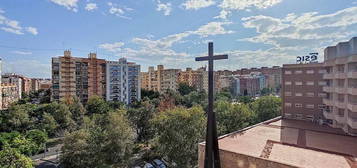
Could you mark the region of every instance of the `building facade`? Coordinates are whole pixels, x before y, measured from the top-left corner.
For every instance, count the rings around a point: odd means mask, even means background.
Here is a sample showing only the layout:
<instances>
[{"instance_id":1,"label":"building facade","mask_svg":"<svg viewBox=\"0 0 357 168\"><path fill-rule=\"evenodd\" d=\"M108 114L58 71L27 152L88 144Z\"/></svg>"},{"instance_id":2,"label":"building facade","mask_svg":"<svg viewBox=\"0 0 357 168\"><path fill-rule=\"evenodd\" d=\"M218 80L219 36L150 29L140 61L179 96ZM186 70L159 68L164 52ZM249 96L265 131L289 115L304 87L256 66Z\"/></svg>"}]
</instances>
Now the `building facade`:
<instances>
[{"instance_id":1,"label":"building facade","mask_svg":"<svg viewBox=\"0 0 357 168\"><path fill-rule=\"evenodd\" d=\"M323 113L324 105L321 99L327 95L322 91L322 87L326 85L326 82L322 78L325 71L324 67L322 63L311 63L309 64L291 64L283 65L282 74L283 72L282 83L283 81L282 90L282 116L285 118L318 122L322 122L323 118Z\"/></svg>"},{"instance_id":2,"label":"building facade","mask_svg":"<svg viewBox=\"0 0 357 168\"><path fill-rule=\"evenodd\" d=\"M56 57L52 58L52 100L57 100L69 98L75 96L79 98L83 103L87 102L88 98L95 95L105 98L105 69L105 60L101 59L97 59L96 53L90 53L87 58L71 57L71 51L67 50L64 52L64 56Z\"/></svg>"},{"instance_id":3,"label":"building facade","mask_svg":"<svg viewBox=\"0 0 357 168\"><path fill-rule=\"evenodd\" d=\"M25 86L23 78L19 75L12 73L7 73L1 76L3 77L1 79L2 83L3 83L11 85L9 84L15 84L16 86L17 91L20 99L21 97L22 99L22 94L24 90L23 87L24 86Z\"/></svg>"},{"instance_id":4,"label":"building facade","mask_svg":"<svg viewBox=\"0 0 357 168\"><path fill-rule=\"evenodd\" d=\"M141 73L141 78L142 84L141 88L146 90L150 90L157 91L161 93L163 93L169 90L173 90L176 91L178 87L179 79L179 74L181 71L181 69L164 69L164 65L158 65L156 71L153 66L148 68L148 72L145 72Z\"/></svg>"},{"instance_id":5,"label":"building facade","mask_svg":"<svg viewBox=\"0 0 357 168\"><path fill-rule=\"evenodd\" d=\"M327 95L323 100L323 103L327 106L323 113L326 118L333 122L329 122L330 126L337 128L341 128L347 133L353 135L357 135L357 37L353 37L350 41L346 42L341 42L334 46L327 47L324 51L324 56L325 60L324 65L326 69L327 73L322 76L327 81L327 86L323 87L323 91L325 91Z\"/></svg>"},{"instance_id":6,"label":"building facade","mask_svg":"<svg viewBox=\"0 0 357 168\"><path fill-rule=\"evenodd\" d=\"M126 58L122 58L117 61L107 61L106 66L106 84L107 82L106 89L106 101L119 101L127 103L125 104L130 104L141 99L140 65L131 62L127 62Z\"/></svg>"},{"instance_id":7,"label":"building facade","mask_svg":"<svg viewBox=\"0 0 357 168\"><path fill-rule=\"evenodd\" d=\"M20 96L18 90L18 85L17 85L14 83L2 83L1 86L1 94L2 92L1 99L1 110L7 109L10 105L20 99Z\"/></svg>"}]
</instances>

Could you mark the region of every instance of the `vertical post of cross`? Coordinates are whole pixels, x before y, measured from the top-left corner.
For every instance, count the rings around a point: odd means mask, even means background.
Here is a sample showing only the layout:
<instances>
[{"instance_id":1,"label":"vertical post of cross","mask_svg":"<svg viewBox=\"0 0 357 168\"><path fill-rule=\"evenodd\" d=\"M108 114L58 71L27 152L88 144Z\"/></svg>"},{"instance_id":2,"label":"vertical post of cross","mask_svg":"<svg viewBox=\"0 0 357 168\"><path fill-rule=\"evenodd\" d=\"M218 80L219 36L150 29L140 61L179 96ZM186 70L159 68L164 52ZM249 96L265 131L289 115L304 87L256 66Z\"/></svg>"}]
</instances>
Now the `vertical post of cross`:
<instances>
[{"instance_id":1,"label":"vertical post of cross","mask_svg":"<svg viewBox=\"0 0 357 168\"><path fill-rule=\"evenodd\" d=\"M205 156L204 167L207 168L220 168L220 164L219 149L218 145L217 132L215 114L213 111L214 93L214 70L213 66L214 60L224 59L228 59L228 55L214 55L213 44L213 42L209 42L208 45L208 56L204 57L196 57L195 61L208 61L208 101L207 122L207 126L205 150Z\"/></svg>"}]
</instances>

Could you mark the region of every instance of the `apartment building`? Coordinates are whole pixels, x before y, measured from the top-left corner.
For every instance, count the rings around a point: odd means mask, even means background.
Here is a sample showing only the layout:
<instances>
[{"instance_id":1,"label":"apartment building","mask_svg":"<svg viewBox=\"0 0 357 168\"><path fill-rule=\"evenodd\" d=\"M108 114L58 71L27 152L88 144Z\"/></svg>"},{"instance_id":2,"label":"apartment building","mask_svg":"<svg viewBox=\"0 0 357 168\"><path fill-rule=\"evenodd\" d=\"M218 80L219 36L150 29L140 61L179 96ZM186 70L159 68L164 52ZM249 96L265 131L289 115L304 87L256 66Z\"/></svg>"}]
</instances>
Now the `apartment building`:
<instances>
[{"instance_id":1,"label":"apartment building","mask_svg":"<svg viewBox=\"0 0 357 168\"><path fill-rule=\"evenodd\" d=\"M321 88L327 84L322 78L325 71L323 63L310 63L308 64L287 64L283 65L282 72L283 73L282 80L283 84L282 87L282 101L283 105L282 110L282 116L285 118L303 120L318 122L323 122L323 113L324 105L321 99L326 95Z\"/></svg>"},{"instance_id":2,"label":"apartment building","mask_svg":"<svg viewBox=\"0 0 357 168\"><path fill-rule=\"evenodd\" d=\"M15 84L16 86L19 97L20 98L22 98L22 93L26 91L25 90L24 86L28 86L28 84L24 83L28 81L22 76L14 73L5 73L6 74L2 75L2 77L1 79L2 83L9 84Z\"/></svg>"},{"instance_id":3,"label":"apartment building","mask_svg":"<svg viewBox=\"0 0 357 168\"><path fill-rule=\"evenodd\" d=\"M120 101L125 103L130 104L136 101L139 101L141 97L140 74L140 66L132 62L127 62L126 58L122 58L117 61L106 61L106 84L107 82L106 89L106 101Z\"/></svg>"},{"instance_id":4,"label":"apartment building","mask_svg":"<svg viewBox=\"0 0 357 168\"><path fill-rule=\"evenodd\" d=\"M276 92L280 92L281 87L282 73L282 68L278 66L274 66L272 67L251 68L249 69L245 68L241 69L234 71L233 70L233 75L248 75L255 72L259 72L265 76L266 83L266 87L274 89Z\"/></svg>"},{"instance_id":5,"label":"apartment building","mask_svg":"<svg viewBox=\"0 0 357 168\"><path fill-rule=\"evenodd\" d=\"M189 85L190 86L194 87L198 90L204 90L203 83L203 77L205 70L206 72L206 67L202 67L195 70L194 70L191 68L186 68L186 71L181 71L179 74L179 78L178 76L179 83L185 83Z\"/></svg>"},{"instance_id":6,"label":"apartment building","mask_svg":"<svg viewBox=\"0 0 357 168\"><path fill-rule=\"evenodd\" d=\"M324 56L325 60L324 65L326 69L327 73L323 75L323 79L325 79L328 85L323 87L323 91L325 91L327 95L323 100L323 103L327 106L323 113L327 120L331 120L330 125L335 128L341 128L347 133L351 135L357 135L357 36L346 42L341 42L334 46L327 47L324 51Z\"/></svg>"},{"instance_id":7,"label":"apartment building","mask_svg":"<svg viewBox=\"0 0 357 168\"><path fill-rule=\"evenodd\" d=\"M64 51L64 56L54 57L52 59L52 100L59 100L65 98L69 98L75 96L77 96L83 103L87 102L88 98L95 95L105 98L105 69L106 61L103 59L97 59L96 53L90 53L87 58L72 57L70 50Z\"/></svg>"},{"instance_id":8,"label":"apartment building","mask_svg":"<svg viewBox=\"0 0 357 168\"><path fill-rule=\"evenodd\" d=\"M181 69L164 69L164 65L158 65L156 71L153 66L148 68L148 72L145 72L141 73L142 88L147 90L151 90L160 92L162 93L167 91L168 90L177 90L178 85L179 81L179 74L181 71Z\"/></svg>"},{"instance_id":9,"label":"apartment building","mask_svg":"<svg viewBox=\"0 0 357 168\"><path fill-rule=\"evenodd\" d=\"M1 105L0 110L2 110L6 109L13 103L20 99L19 89L17 84L13 83L2 83L1 86L1 94L2 92L1 99Z\"/></svg>"}]
</instances>

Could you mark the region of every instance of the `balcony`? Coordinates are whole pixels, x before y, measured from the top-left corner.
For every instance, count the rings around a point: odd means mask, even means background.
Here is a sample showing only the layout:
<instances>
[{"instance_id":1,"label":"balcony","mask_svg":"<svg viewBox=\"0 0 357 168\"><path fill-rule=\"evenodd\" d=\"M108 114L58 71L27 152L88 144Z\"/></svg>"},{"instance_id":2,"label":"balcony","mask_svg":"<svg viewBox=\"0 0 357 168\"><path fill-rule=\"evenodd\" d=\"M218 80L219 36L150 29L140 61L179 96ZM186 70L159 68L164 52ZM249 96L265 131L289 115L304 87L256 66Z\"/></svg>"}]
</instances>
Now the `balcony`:
<instances>
[{"instance_id":1,"label":"balcony","mask_svg":"<svg viewBox=\"0 0 357 168\"><path fill-rule=\"evenodd\" d=\"M356 72L351 71L353 72L348 72L347 75L348 78L352 78L357 79L357 72L355 71Z\"/></svg>"},{"instance_id":2,"label":"balcony","mask_svg":"<svg viewBox=\"0 0 357 168\"><path fill-rule=\"evenodd\" d=\"M343 72L339 72L335 73L334 77L337 79L346 79L347 77L347 73Z\"/></svg>"},{"instance_id":3,"label":"balcony","mask_svg":"<svg viewBox=\"0 0 357 168\"><path fill-rule=\"evenodd\" d=\"M347 105L347 107L350 111L355 112L357 112L357 104L352 104L350 101Z\"/></svg>"},{"instance_id":4,"label":"balcony","mask_svg":"<svg viewBox=\"0 0 357 168\"><path fill-rule=\"evenodd\" d=\"M353 129L357 129L357 118L348 117L347 120L347 124Z\"/></svg>"},{"instance_id":5,"label":"balcony","mask_svg":"<svg viewBox=\"0 0 357 168\"><path fill-rule=\"evenodd\" d=\"M348 61L349 63L356 62L357 62L357 56L355 55L353 56L348 57Z\"/></svg>"},{"instance_id":6,"label":"balcony","mask_svg":"<svg viewBox=\"0 0 357 168\"><path fill-rule=\"evenodd\" d=\"M334 73L326 73L328 74L323 74L323 79L334 79L335 75Z\"/></svg>"},{"instance_id":7,"label":"balcony","mask_svg":"<svg viewBox=\"0 0 357 168\"><path fill-rule=\"evenodd\" d=\"M328 99L324 98L323 101L324 104L328 106L334 106L332 99Z\"/></svg>"},{"instance_id":8,"label":"balcony","mask_svg":"<svg viewBox=\"0 0 357 168\"><path fill-rule=\"evenodd\" d=\"M341 87L337 87L333 90L337 93L342 94L346 94L347 90L346 88Z\"/></svg>"},{"instance_id":9,"label":"balcony","mask_svg":"<svg viewBox=\"0 0 357 168\"><path fill-rule=\"evenodd\" d=\"M324 86L323 89L324 93L325 92L331 93L334 92L334 88L330 86Z\"/></svg>"},{"instance_id":10,"label":"balcony","mask_svg":"<svg viewBox=\"0 0 357 168\"><path fill-rule=\"evenodd\" d=\"M334 114L329 110L325 109L323 112L324 117L327 119L334 119Z\"/></svg>"},{"instance_id":11,"label":"balcony","mask_svg":"<svg viewBox=\"0 0 357 168\"><path fill-rule=\"evenodd\" d=\"M345 102L340 101L342 102L339 101L336 101L334 104L336 107L344 109L345 107L346 109L347 103Z\"/></svg>"},{"instance_id":12,"label":"balcony","mask_svg":"<svg viewBox=\"0 0 357 168\"><path fill-rule=\"evenodd\" d=\"M352 95L357 95L357 87L351 87L353 88L348 88L347 90L347 94L348 93Z\"/></svg>"}]
</instances>

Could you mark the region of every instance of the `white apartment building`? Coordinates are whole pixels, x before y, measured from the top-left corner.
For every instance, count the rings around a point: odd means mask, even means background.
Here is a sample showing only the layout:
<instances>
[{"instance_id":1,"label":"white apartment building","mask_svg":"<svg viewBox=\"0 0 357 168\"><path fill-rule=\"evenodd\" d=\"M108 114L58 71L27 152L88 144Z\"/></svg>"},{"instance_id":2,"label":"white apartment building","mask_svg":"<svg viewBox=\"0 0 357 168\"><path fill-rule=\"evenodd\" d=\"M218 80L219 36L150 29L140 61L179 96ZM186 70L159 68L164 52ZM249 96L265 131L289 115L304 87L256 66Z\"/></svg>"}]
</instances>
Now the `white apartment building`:
<instances>
[{"instance_id":1,"label":"white apartment building","mask_svg":"<svg viewBox=\"0 0 357 168\"><path fill-rule=\"evenodd\" d=\"M122 58L117 61L107 61L106 64L106 101L120 101L126 104L130 104L137 100L141 100L141 93L140 95L141 88L140 83L141 85L140 78L140 65L131 62L127 62L126 58Z\"/></svg>"}]
</instances>

